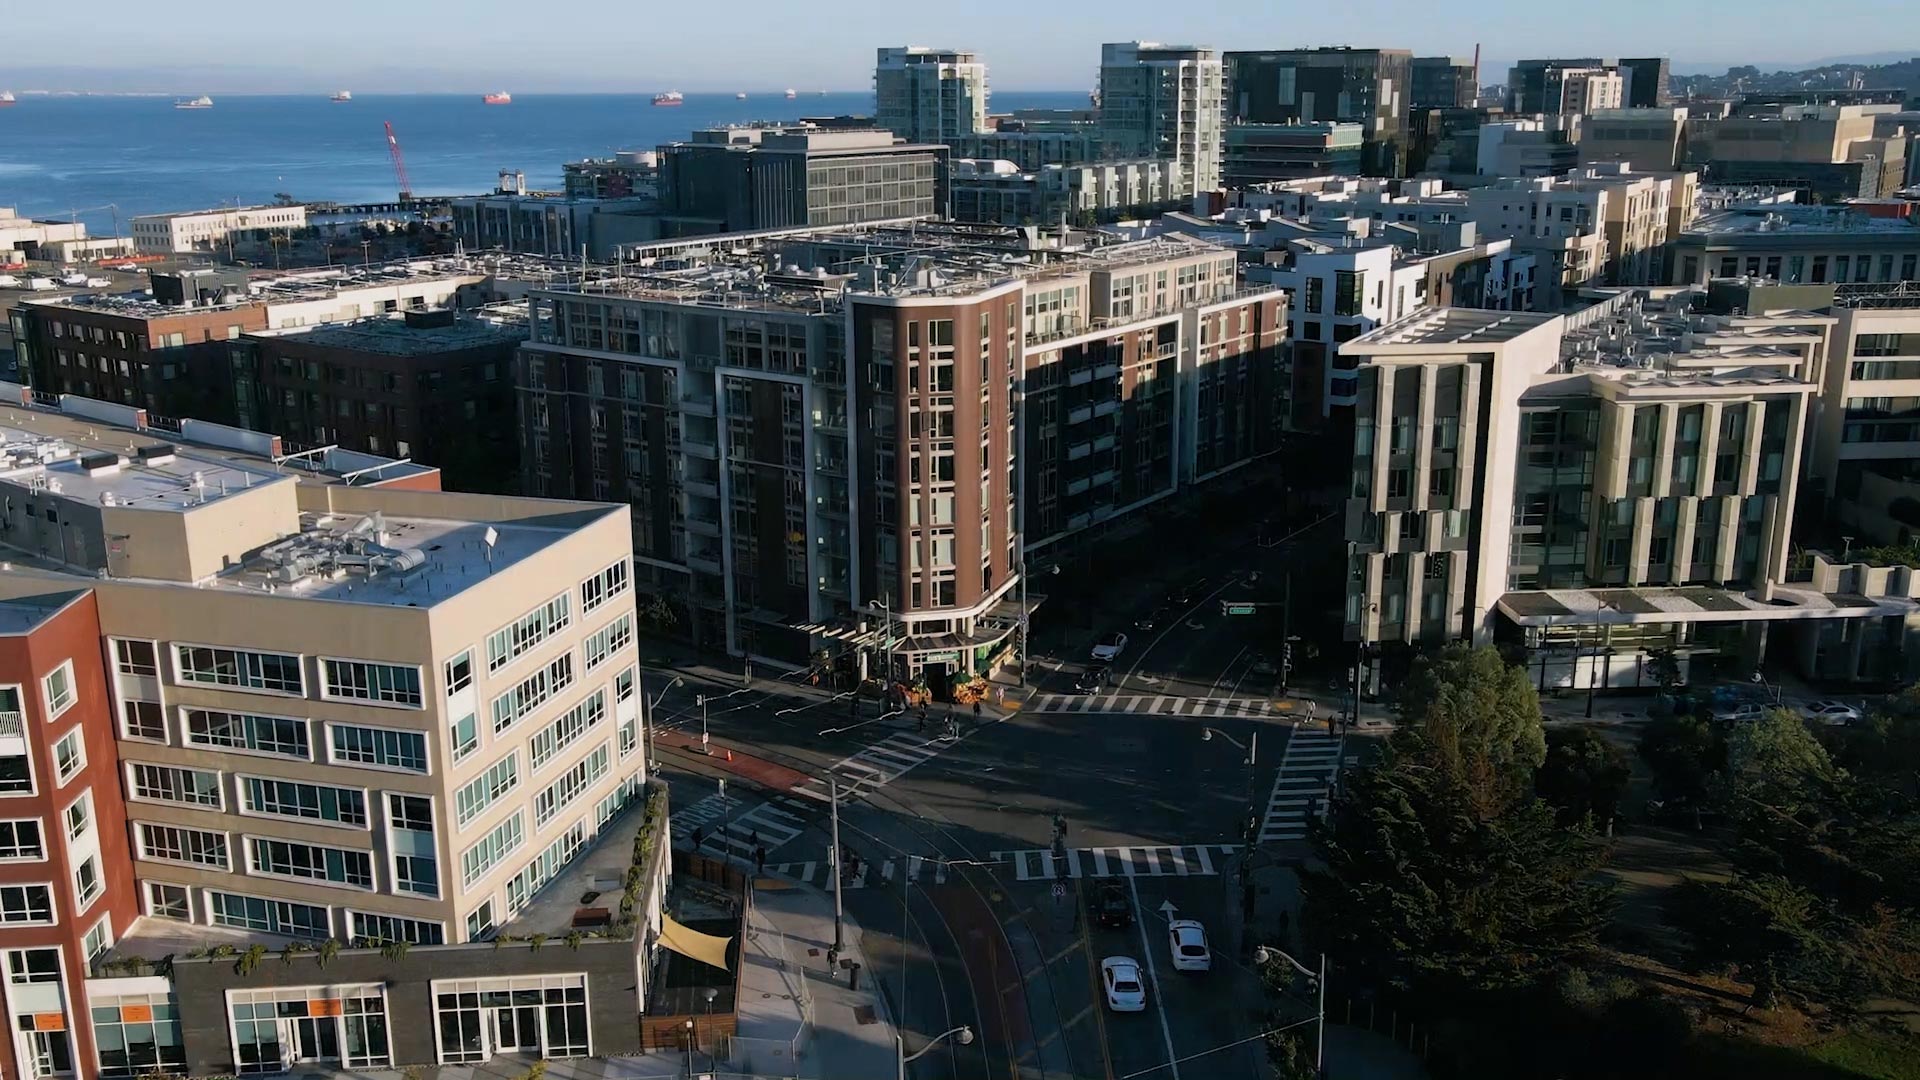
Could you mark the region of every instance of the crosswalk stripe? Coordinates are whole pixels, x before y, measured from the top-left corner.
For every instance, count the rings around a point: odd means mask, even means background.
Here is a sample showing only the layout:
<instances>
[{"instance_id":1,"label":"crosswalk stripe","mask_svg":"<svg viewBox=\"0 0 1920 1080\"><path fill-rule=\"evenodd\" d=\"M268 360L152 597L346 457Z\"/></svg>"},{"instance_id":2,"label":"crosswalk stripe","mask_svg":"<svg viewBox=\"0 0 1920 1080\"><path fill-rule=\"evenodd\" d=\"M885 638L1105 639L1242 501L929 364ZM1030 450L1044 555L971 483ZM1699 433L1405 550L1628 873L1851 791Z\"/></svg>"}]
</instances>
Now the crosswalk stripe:
<instances>
[{"instance_id":1,"label":"crosswalk stripe","mask_svg":"<svg viewBox=\"0 0 1920 1080\"><path fill-rule=\"evenodd\" d=\"M1178 716L1255 717L1273 715L1272 702L1261 698L1182 697L1165 695L1143 695L1104 693L1091 695L1044 694L1035 697L1026 711L1036 713L1059 713L1074 714L1117 713Z\"/></svg>"},{"instance_id":2,"label":"crosswalk stripe","mask_svg":"<svg viewBox=\"0 0 1920 1080\"><path fill-rule=\"evenodd\" d=\"M1332 782L1341 764L1342 736L1296 728L1289 739L1276 774L1257 840L1262 842L1302 840L1309 835L1308 818L1312 816L1324 817Z\"/></svg>"}]
</instances>

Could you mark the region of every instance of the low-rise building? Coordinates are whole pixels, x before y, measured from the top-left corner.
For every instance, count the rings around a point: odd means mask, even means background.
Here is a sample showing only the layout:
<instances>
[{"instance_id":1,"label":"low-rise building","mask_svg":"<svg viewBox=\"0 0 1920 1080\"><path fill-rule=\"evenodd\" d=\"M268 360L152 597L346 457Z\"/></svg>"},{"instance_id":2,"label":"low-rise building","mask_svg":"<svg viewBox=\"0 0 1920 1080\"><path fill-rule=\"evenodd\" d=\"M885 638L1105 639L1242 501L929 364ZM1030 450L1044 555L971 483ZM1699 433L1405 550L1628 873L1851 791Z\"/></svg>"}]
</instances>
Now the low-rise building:
<instances>
[{"instance_id":1,"label":"low-rise building","mask_svg":"<svg viewBox=\"0 0 1920 1080\"><path fill-rule=\"evenodd\" d=\"M569 198L586 199L622 199L632 197L652 197L657 194L658 154L652 150L618 151L612 158L591 158L563 163L563 191Z\"/></svg>"},{"instance_id":2,"label":"low-rise building","mask_svg":"<svg viewBox=\"0 0 1920 1080\"><path fill-rule=\"evenodd\" d=\"M1004 123L996 130L958 137L947 142L954 159L979 159L1012 161L1022 172L1036 172L1050 165L1073 166L1101 161L1104 156L1102 142L1097 126L1089 123L1077 123L1062 130L1047 128L1035 130L1023 124L1010 128Z\"/></svg>"},{"instance_id":3,"label":"low-rise building","mask_svg":"<svg viewBox=\"0 0 1920 1080\"><path fill-rule=\"evenodd\" d=\"M907 143L882 130L823 130L805 126L757 125L695 131L690 141L661 146L661 235L668 237L854 224L943 215L947 206L944 176L948 149L945 145Z\"/></svg>"},{"instance_id":4,"label":"low-rise building","mask_svg":"<svg viewBox=\"0 0 1920 1080\"><path fill-rule=\"evenodd\" d=\"M1086 225L1127 216L1151 215L1183 201L1184 188L1177 161L1104 161L1072 166L1050 165L1029 173L1006 161L956 159L951 162L949 185L952 220L1001 224Z\"/></svg>"},{"instance_id":5,"label":"low-rise building","mask_svg":"<svg viewBox=\"0 0 1920 1080\"><path fill-rule=\"evenodd\" d=\"M1517 250L1536 255L1543 280L1542 307L1560 307L1581 288L1597 285L1655 284L1666 280L1672 239L1693 217L1698 178L1692 173L1641 174L1617 163L1589 165L1561 177L1512 179L1466 192L1467 216L1490 236L1512 237Z\"/></svg>"},{"instance_id":6,"label":"low-rise building","mask_svg":"<svg viewBox=\"0 0 1920 1080\"><path fill-rule=\"evenodd\" d=\"M79 222L44 221L19 216L12 207L0 207L0 266L11 266L24 263L29 260L55 258L49 249L52 244L86 239L86 226Z\"/></svg>"},{"instance_id":7,"label":"low-rise building","mask_svg":"<svg viewBox=\"0 0 1920 1080\"><path fill-rule=\"evenodd\" d=\"M263 242L275 235L307 227L306 207L298 204L226 208L136 216L131 219L130 230L136 249L142 255L163 255L218 251L240 243Z\"/></svg>"},{"instance_id":8,"label":"low-rise building","mask_svg":"<svg viewBox=\"0 0 1920 1080\"><path fill-rule=\"evenodd\" d=\"M1263 183L1313 177L1357 174L1362 165L1363 127L1355 123L1313 122L1297 124L1228 123L1226 130L1223 182L1227 187L1242 187Z\"/></svg>"},{"instance_id":9,"label":"low-rise building","mask_svg":"<svg viewBox=\"0 0 1920 1080\"><path fill-rule=\"evenodd\" d=\"M1699 285L1715 278L1744 277L1763 278L1786 284L1884 285L1920 280L1920 227L1910 218L1882 218L1839 207L1772 204L1759 206L1739 206L1702 216L1682 231L1673 244L1669 282L1678 285Z\"/></svg>"},{"instance_id":10,"label":"low-rise building","mask_svg":"<svg viewBox=\"0 0 1920 1080\"><path fill-rule=\"evenodd\" d=\"M450 210L455 236L471 251L495 251L578 259L584 251L589 260L610 261L621 245L658 238L660 227L657 201L644 196L591 197L542 192L499 191L488 195L454 198Z\"/></svg>"},{"instance_id":11,"label":"low-rise building","mask_svg":"<svg viewBox=\"0 0 1920 1080\"><path fill-rule=\"evenodd\" d=\"M1479 176L1508 178L1556 176L1570 171L1579 161L1578 142L1581 118L1578 113L1484 123L1477 129L1474 172Z\"/></svg>"},{"instance_id":12,"label":"low-rise building","mask_svg":"<svg viewBox=\"0 0 1920 1080\"><path fill-rule=\"evenodd\" d=\"M1579 159L1584 162L1620 162L1639 172L1669 172L1679 169L1685 158L1685 141L1688 110L1684 107L1664 108L1630 108L1597 110L1587 115L1581 127L1578 146Z\"/></svg>"},{"instance_id":13,"label":"low-rise building","mask_svg":"<svg viewBox=\"0 0 1920 1080\"><path fill-rule=\"evenodd\" d=\"M1902 133L1876 133L1877 113L1897 111L1896 106L1786 104L1718 119L1690 118L1687 131L1687 160L1701 167L1707 179L1717 183L1792 184L1824 199L1881 196L1902 186L1906 173L1906 139Z\"/></svg>"}]
</instances>

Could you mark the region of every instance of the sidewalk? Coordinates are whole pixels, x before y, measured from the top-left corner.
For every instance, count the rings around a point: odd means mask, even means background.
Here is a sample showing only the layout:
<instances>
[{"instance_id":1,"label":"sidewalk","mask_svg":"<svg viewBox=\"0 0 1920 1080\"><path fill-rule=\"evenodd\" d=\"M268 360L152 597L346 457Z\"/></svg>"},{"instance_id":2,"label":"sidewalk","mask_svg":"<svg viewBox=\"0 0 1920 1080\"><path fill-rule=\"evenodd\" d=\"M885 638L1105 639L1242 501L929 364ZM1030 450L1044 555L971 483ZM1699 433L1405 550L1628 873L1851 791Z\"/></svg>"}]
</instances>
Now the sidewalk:
<instances>
[{"instance_id":1,"label":"sidewalk","mask_svg":"<svg viewBox=\"0 0 1920 1080\"><path fill-rule=\"evenodd\" d=\"M746 945L735 1068L763 1074L822 1080L886 1080L897 1072L895 1028L866 961L861 928L850 916L843 917L844 937L840 970L828 976L826 954L833 941L833 907L830 895L806 886L765 878L756 882L754 914ZM849 976L857 967L860 986L849 988ZM780 1048L792 1044L797 1056L788 1059Z\"/></svg>"}]
</instances>

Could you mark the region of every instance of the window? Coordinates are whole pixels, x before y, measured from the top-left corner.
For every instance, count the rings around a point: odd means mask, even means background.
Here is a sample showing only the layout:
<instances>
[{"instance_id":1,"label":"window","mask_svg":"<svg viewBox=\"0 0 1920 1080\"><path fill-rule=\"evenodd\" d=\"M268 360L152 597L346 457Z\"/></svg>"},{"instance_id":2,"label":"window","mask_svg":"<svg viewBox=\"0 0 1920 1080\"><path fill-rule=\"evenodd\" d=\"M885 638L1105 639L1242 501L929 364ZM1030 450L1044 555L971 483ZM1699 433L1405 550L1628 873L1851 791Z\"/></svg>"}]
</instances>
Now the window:
<instances>
[{"instance_id":1,"label":"window","mask_svg":"<svg viewBox=\"0 0 1920 1080\"><path fill-rule=\"evenodd\" d=\"M146 886L148 914L156 917L184 921L191 921L191 912L188 891L184 886L149 881Z\"/></svg>"},{"instance_id":2,"label":"window","mask_svg":"<svg viewBox=\"0 0 1920 1080\"><path fill-rule=\"evenodd\" d=\"M69 804L63 814L67 838L72 841L84 835L93 824L93 807L91 790L83 792L73 803Z\"/></svg>"},{"instance_id":3,"label":"window","mask_svg":"<svg viewBox=\"0 0 1920 1080\"><path fill-rule=\"evenodd\" d=\"M80 910L84 911L99 897L104 888L104 884L100 874L97 855L88 855L75 869L74 874L76 893Z\"/></svg>"},{"instance_id":4,"label":"window","mask_svg":"<svg viewBox=\"0 0 1920 1080\"><path fill-rule=\"evenodd\" d=\"M553 758L557 753L569 746L605 718L606 710L606 698L604 689L591 695L534 735L529 743L531 768L537 771Z\"/></svg>"},{"instance_id":5,"label":"window","mask_svg":"<svg viewBox=\"0 0 1920 1080\"><path fill-rule=\"evenodd\" d=\"M426 738L422 732L330 723L331 754L335 762L424 773L428 772Z\"/></svg>"},{"instance_id":6,"label":"window","mask_svg":"<svg viewBox=\"0 0 1920 1080\"><path fill-rule=\"evenodd\" d=\"M570 624L569 596L563 592L513 623L491 634L487 639L488 669L490 673L496 672Z\"/></svg>"},{"instance_id":7,"label":"window","mask_svg":"<svg viewBox=\"0 0 1920 1080\"><path fill-rule=\"evenodd\" d=\"M166 742L166 731L163 706L157 702L130 700L123 702L123 734L128 738L159 742Z\"/></svg>"},{"instance_id":8,"label":"window","mask_svg":"<svg viewBox=\"0 0 1920 1080\"><path fill-rule=\"evenodd\" d=\"M368 823L364 792L354 789L253 777L243 777L244 809L249 813L304 818L348 826L364 828Z\"/></svg>"},{"instance_id":9,"label":"window","mask_svg":"<svg viewBox=\"0 0 1920 1080\"><path fill-rule=\"evenodd\" d=\"M609 658L611 654L627 646L633 639L633 626L631 613L621 616L586 639L583 650L586 670L591 671Z\"/></svg>"},{"instance_id":10,"label":"window","mask_svg":"<svg viewBox=\"0 0 1920 1080\"><path fill-rule=\"evenodd\" d=\"M524 814L517 812L497 826L479 841L462 853L463 884L470 889L499 863L505 856L518 849L525 841Z\"/></svg>"},{"instance_id":11,"label":"window","mask_svg":"<svg viewBox=\"0 0 1920 1080\"><path fill-rule=\"evenodd\" d=\"M354 700L419 708L423 702L420 670L417 666L384 664L362 661L326 658L321 661L323 677L323 698Z\"/></svg>"},{"instance_id":12,"label":"window","mask_svg":"<svg viewBox=\"0 0 1920 1080\"><path fill-rule=\"evenodd\" d=\"M394 942L403 942L419 945L439 945L445 943L444 929L441 923L391 916L350 911L349 930L352 947L375 947Z\"/></svg>"},{"instance_id":13,"label":"window","mask_svg":"<svg viewBox=\"0 0 1920 1080\"><path fill-rule=\"evenodd\" d=\"M467 649L445 663L446 683L446 692L451 695L470 686L473 681L473 666L472 649Z\"/></svg>"},{"instance_id":14,"label":"window","mask_svg":"<svg viewBox=\"0 0 1920 1080\"><path fill-rule=\"evenodd\" d=\"M21 819L17 820L0 820L0 861L31 861L45 859L45 851L41 823L39 819Z\"/></svg>"},{"instance_id":15,"label":"window","mask_svg":"<svg viewBox=\"0 0 1920 1080\"><path fill-rule=\"evenodd\" d=\"M251 872L263 875L296 878L367 890L373 889L371 857L368 851L344 849L268 838L249 838L248 849Z\"/></svg>"},{"instance_id":16,"label":"window","mask_svg":"<svg viewBox=\"0 0 1920 1080\"><path fill-rule=\"evenodd\" d=\"M483 902L466 917L467 941L483 941L492 935L496 929L491 899Z\"/></svg>"},{"instance_id":17,"label":"window","mask_svg":"<svg viewBox=\"0 0 1920 1080\"><path fill-rule=\"evenodd\" d=\"M304 694L304 682L300 657L295 655L249 651L219 647L176 645L174 649L179 679L183 682L229 687L299 696Z\"/></svg>"},{"instance_id":18,"label":"window","mask_svg":"<svg viewBox=\"0 0 1920 1080\"><path fill-rule=\"evenodd\" d=\"M450 725L449 738L452 760L457 763L463 760L478 748L477 727L477 714L470 712Z\"/></svg>"},{"instance_id":19,"label":"window","mask_svg":"<svg viewBox=\"0 0 1920 1080\"><path fill-rule=\"evenodd\" d=\"M152 641L116 639L114 643L116 670L123 674L148 677L157 677L158 673L155 645Z\"/></svg>"},{"instance_id":20,"label":"window","mask_svg":"<svg viewBox=\"0 0 1920 1080\"><path fill-rule=\"evenodd\" d=\"M603 744L588 757L577 763L535 797L535 827L543 826L589 787L607 774L610 756L608 745Z\"/></svg>"},{"instance_id":21,"label":"window","mask_svg":"<svg viewBox=\"0 0 1920 1080\"><path fill-rule=\"evenodd\" d=\"M135 798L152 801L173 802L215 808L223 807L220 774L212 771L138 763L131 765L132 789Z\"/></svg>"},{"instance_id":22,"label":"window","mask_svg":"<svg viewBox=\"0 0 1920 1080\"><path fill-rule=\"evenodd\" d=\"M12 950L8 951L8 975L10 983L17 985L40 983L56 983L60 981L60 966L57 949L50 948Z\"/></svg>"},{"instance_id":23,"label":"window","mask_svg":"<svg viewBox=\"0 0 1920 1080\"><path fill-rule=\"evenodd\" d=\"M502 732L550 698L571 684L574 676L573 657L570 651L557 657L546 667L529 676L510 691L494 699L492 706L493 731L496 735Z\"/></svg>"},{"instance_id":24,"label":"window","mask_svg":"<svg viewBox=\"0 0 1920 1080\"><path fill-rule=\"evenodd\" d=\"M0 924L18 925L23 924L51 924L54 920L52 888L44 884L0 886Z\"/></svg>"},{"instance_id":25,"label":"window","mask_svg":"<svg viewBox=\"0 0 1920 1080\"><path fill-rule=\"evenodd\" d=\"M330 935L330 921L327 909L323 907L209 890L207 894L210 921L215 925L225 926L310 939L324 939Z\"/></svg>"},{"instance_id":26,"label":"window","mask_svg":"<svg viewBox=\"0 0 1920 1080\"><path fill-rule=\"evenodd\" d=\"M583 614L594 610L607 600L626 591L629 583L628 564L623 560L613 564L582 583L580 587L581 595L581 609Z\"/></svg>"},{"instance_id":27,"label":"window","mask_svg":"<svg viewBox=\"0 0 1920 1080\"><path fill-rule=\"evenodd\" d=\"M85 767L86 759L81 727L76 726L58 740L52 747L58 785L65 785Z\"/></svg>"},{"instance_id":28,"label":"window","mask_svg":"<svg viewBox=\"0 0 1920 1080\"><path fill-rule=\"evenodd\" d=\"M139 857L144 859L208 867L220 870L231 869L227 834L220 832L141 822L136 824Z\"/></svg>"},{"instance_id":29,"label":"window","mask_svg":"<svg viewBox=\"0 0 1920 1080\"><path fill-rule=\"evenodd\" d=\"M133 1077L158 1073L185 1074L186 1057L176 1007L169 993L108 996L89 995L101 1077Z\"/></svg>"},{"instance_id":30,"label":"window","mask_svg":"<svg viewBox=\"0 0 1920 1080\"><path fill-rule=\"evenodd\" d=\"M52 719L60 715L74 704L77 698L74 686L72 663L68 659L42 678L48 719Z\"/></svg>"},{"instance_id":31,"label":"window","mask_svg":"<svg viewBox=\"0 0 1920 1080\"><path fill-rule=\"evenodd\" d=\"M185 741L189 744L296 758L310 760L308 721L300 719L187 708L184 712Z\"/></svg>"},{"instance_id":32,"label":"window","mask_svg":"<svg viewBox=\"0 0 1920 1080\"><path fill-rule=\"evenodd\" d=\"M455 794L457 825L462 828L499 798L512 790L518 784L517 753L509 752L506 756L487 769L485 773L459 788Z\"/></svg>"},{"instance_id":33,"label":"window","mask_svg":"<svg viewBox=\"0 0 1920 1080\"><path fill-rule=\"evenodd\" d=\"M431 800L425 797L389 793L389 826L394 832L389 845L393 853L393 888L395 892L437 897L439 893L437 851L433 837L433 813Z\"/></svg>"}]
</instances>

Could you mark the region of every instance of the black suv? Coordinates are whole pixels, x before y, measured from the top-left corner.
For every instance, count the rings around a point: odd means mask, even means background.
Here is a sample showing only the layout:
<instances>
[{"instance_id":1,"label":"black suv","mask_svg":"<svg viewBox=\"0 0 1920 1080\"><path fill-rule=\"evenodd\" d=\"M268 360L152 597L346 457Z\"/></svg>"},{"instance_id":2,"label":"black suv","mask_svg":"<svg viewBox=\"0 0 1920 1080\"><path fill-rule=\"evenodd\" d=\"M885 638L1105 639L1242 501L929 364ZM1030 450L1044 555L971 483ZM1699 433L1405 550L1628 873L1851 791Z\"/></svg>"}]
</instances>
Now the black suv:
<instances>
[{"instance_id":1,"label":"black suv","mask_svg":"<svg viewBox=\"0 0 1920 1080\"><path fill-rule=\"evenodd\" d=\"M1118 878L1102 878L1094 881L1087 895L1087 903L1090 916L1095 924L1104 927L1119 929L1130 928L1133 923L1133 911L1125 884Z\"/></svg>"}]
</instances>

